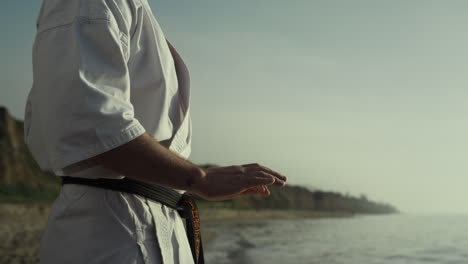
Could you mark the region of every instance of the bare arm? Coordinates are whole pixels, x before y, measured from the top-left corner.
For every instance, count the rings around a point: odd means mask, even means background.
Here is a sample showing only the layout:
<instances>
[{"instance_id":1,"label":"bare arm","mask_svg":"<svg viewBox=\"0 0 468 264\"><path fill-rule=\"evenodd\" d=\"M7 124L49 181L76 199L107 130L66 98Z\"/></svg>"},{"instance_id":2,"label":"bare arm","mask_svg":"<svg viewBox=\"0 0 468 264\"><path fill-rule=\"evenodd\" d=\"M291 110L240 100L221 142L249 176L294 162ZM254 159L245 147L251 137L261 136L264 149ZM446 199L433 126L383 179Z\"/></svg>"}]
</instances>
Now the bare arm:
<instances>
[{"instance_id":1,"label":"bare arm","mask_svg":"<svg viewBox=\"0 0 468 264\"><path fill-rule=\"evenodd\" d=\"M184 159L162 145L145 132L145 133L129 142L111 150L91 158L95 162L99 163L104 166L125 176L150 183L155 183L182 190L189 190L195 181L203 176L203 170L189 161Z\"/></svg>"},{"instance_id":2,"label":"bare arm","mask_svg":"<svg viewBox=\"0 0 468 264\"><path fill-rule=\"evenodd\" d=\"M123 145L89 159L98 163L125 176L150 183L156 183L169 187L188 191L196 194L207 200L213 201L230 199L241 195L252 194L259 194L267 197L270 193L266 185L273 184L284 186L286 181L286 177L270 169L255 163L237 166L219 167L214 167L206 169L201 168L166 148L146 133Z\"/></svg>"}]
</instances>

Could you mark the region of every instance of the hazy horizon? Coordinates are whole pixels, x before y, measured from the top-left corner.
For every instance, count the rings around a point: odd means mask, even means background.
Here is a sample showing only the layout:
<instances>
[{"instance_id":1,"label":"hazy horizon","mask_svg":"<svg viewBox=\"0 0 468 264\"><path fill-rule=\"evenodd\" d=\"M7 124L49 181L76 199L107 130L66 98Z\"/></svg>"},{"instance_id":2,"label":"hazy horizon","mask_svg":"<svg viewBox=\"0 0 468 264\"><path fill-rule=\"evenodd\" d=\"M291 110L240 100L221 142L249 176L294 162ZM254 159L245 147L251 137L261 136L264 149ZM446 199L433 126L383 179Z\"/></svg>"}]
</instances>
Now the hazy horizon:
<instances>
[{"instance_id":1,"label":"hazy horizon","mask_svg":"<svg viewBox=\"0 0 468 264\"><path fill-rule=\"evenodd\" d=\"M194 162L227 165L257 162L287 175L291 184L298 184L355 195L365 194L371 200L390 203L404 212L429 213L468 213L464 187L468 185L466 154L468 128L466 99L468 95L467 84L468 33L464 27L468 22L468 2L458 1L413 0L381 1L362 0L348 1L324 0L287 2L274 0L230 1L148 0L166 36L177 49L188 66L191 76L191 109L193 124L193 150L189 160ZM0 91L0 105L6 106L16 118L23 119L26 97L32 83L31 50L40 2L7 1L0 12L0 27L4 36L0 48L1 62L0 75L3 87Z\"/></svg>"}]
</instances>

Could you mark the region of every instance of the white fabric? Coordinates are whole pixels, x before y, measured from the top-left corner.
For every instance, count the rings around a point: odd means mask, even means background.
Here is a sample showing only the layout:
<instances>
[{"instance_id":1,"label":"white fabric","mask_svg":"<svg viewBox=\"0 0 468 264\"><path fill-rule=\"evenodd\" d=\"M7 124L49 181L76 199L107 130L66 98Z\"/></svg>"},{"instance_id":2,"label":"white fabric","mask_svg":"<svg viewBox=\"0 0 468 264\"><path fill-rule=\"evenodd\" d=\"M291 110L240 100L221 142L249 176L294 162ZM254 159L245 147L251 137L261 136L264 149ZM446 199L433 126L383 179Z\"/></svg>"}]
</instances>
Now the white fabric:
<instances>
[{"instance_id":1,"label":"white fabric","mask_svg":"<svg viewBox=\"0 0 468 264\"><path fill-rule=\"evenodd\" d=\"M124 176L96 164L90 163L87 159L130 141L145 132L185 159L189 157L191 150L191 123L189 107L189 73L182 59L166 39L146 0L44 0L37 21L37 33L33 48L33 85L28 95L24 119L26 144L41 168L61 176L65 175L88 178L113 178L120 179ZM59 196L54 202L41 243L40 257L42 264L71 263L194 263L180 216L172 209L158 203L136 195L81 185L63 185Z\"/></svg>"},{"instance_id":2,"label":"white fabric","mask_svg":"<svg viewBox=\"0 0 468 264\"><path fill-rule=\"evenodd\" d=\"M146 0L44 0L38 20L38 30L33 48L33 85L28 96L25 112L25 140L34 157L42 169L56 174L88 178L121 178L125 177L98 165L82 161L128 142L146 131L158 141L169 141L169 149L187 160L191 151L191 120L189 110L189 76L187 68L175 49L168 43Z\"/></svg>"},{"instance_id":3,"label":"white fabric","mask_svg":"<svg viewBox=\"0 0 468 264\"><path fill-rule=\"evenodd\" d=\"M185 233L183 221L175 210L141 196L111 190L76 184L65 184L62 188L58 199L53 203L46 227L41 240L39 254L40 264L157 264L161 263L168 264L176 263L189 264L194 263L187 237Z\"/></svg>"}]
</instances>

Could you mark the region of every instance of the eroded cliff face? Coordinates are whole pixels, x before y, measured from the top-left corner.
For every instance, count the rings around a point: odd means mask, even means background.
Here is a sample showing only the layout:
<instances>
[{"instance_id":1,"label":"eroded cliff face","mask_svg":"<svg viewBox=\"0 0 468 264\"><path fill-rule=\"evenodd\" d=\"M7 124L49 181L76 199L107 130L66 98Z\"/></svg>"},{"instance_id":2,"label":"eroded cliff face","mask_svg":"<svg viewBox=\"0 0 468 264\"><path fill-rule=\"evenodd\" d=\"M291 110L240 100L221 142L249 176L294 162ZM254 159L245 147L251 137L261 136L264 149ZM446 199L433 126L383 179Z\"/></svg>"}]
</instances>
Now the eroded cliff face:
<instances>
[{"instance_id":1,"label":"eroded cliff face","mask_svg":"<svg viewBox=\"0 0 468 264\"><path fill-rule=\"evenodd\" d=\"M14 119L4 107L0 107L0 157L1 161L0 168L0 183L5 184L12 184L18 181L23 181L33 176L30 171L24 166L25 154L23 149L24 147L24 142L22 132L22 123Z\"/></svg>"},{"instance_id":2,"label":"eroded cliff face","mask_svg":"<svg viewBox=\"0 0 468 264\"><path fill-rule=\"evenodd\" d=\"M20 195L21 192L26 193L32 193L45 192L51 189L56 190L58 187L58 178L52 174L43 172L36 163L28 149L24 141L23 127L23 122L13 118L5 107L0 106L0 199L6 196L16 195Z\"/></svg>"}]
</instances>

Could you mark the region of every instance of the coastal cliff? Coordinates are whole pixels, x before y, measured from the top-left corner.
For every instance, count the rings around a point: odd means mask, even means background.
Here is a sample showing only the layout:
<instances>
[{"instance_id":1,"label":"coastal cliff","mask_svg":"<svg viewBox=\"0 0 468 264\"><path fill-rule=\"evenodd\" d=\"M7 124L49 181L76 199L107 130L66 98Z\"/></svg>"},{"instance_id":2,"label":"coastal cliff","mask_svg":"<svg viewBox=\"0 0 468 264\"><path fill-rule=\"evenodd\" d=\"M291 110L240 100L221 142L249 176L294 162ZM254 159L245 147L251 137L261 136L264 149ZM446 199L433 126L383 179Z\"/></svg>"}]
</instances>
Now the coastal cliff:
<instances>
[{"instance_id":1,"label":"coastal cliff","mask_svg":"<svg viewBox=\"0 0 468 264\"><path fill-rule=\"evenodd\" d=\"M36 163L24 142L23 127L23 122L15 119L11 116L6 108L0 106L0 202L18 202L49 201L55 198L58 193L59 187L59 179L53 174L43 172Z\"/></svg>"}]
</instances>

